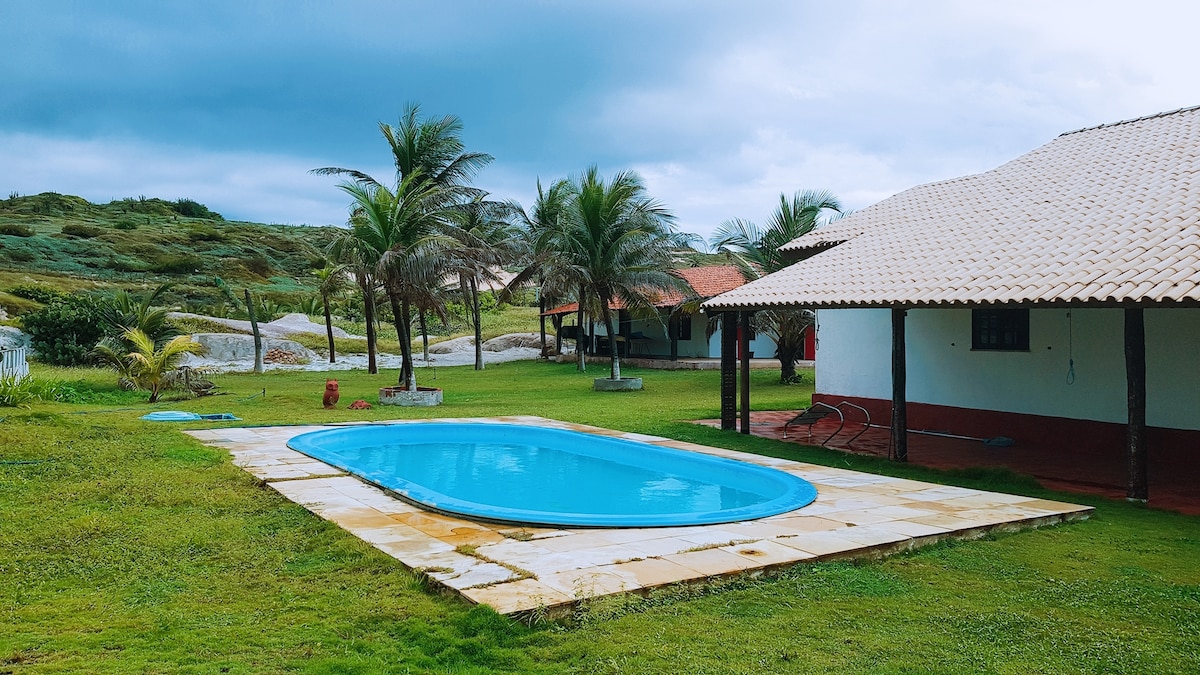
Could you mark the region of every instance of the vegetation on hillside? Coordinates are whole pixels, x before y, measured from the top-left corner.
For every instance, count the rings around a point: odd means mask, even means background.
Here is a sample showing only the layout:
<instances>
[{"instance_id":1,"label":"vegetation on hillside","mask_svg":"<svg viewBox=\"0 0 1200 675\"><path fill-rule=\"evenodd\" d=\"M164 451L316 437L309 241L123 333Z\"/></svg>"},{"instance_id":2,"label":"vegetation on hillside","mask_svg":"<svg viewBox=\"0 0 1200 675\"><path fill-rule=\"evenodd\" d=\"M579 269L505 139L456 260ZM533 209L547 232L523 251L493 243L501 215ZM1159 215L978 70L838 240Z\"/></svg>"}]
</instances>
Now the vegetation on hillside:
<instances>
[{"instance_id":1,"label":"vegetation on hillside","mask_svg":"<svg viewBox=\"0 0 1200 675\"><path fill-rule=\"evenodd\" d=\"M5 279L32 274L55 279L51 286L70 291L86 288L138 288L172 282L173 286L164 301L200 307L222 301L212 279L219 277L240 287L249 287L258 295L284 303L316 290L310 271L325 265L322 251L337 228L268 225L228 221L194 200L124 199L96 205L78 197L50 192L29 196L11 196L0 201L0 289L6 289ZM0 294L0 304L13 314L31 309Z\"/></svg>"}]
</instances>

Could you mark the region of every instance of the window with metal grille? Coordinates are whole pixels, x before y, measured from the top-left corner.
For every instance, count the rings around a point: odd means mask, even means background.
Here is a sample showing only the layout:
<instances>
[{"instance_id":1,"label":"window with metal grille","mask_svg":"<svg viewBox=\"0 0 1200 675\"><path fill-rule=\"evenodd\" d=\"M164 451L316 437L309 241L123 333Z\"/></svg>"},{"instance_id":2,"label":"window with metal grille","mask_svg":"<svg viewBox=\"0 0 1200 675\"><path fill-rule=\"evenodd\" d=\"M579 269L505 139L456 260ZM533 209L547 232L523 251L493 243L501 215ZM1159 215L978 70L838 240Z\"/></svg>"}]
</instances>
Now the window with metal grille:
<instances>
[{"instance_id":1,"label":"window with metal grille","mask_svg":"<svg viewBox=\"0 0 1200 675\"><path fill-rule=\"evenodd\" d=\"M986 309L972 309L972 350L1009 351L1029 351L1029 312L1028 308L1008 309Z\"/></svg>"}]
</instances>

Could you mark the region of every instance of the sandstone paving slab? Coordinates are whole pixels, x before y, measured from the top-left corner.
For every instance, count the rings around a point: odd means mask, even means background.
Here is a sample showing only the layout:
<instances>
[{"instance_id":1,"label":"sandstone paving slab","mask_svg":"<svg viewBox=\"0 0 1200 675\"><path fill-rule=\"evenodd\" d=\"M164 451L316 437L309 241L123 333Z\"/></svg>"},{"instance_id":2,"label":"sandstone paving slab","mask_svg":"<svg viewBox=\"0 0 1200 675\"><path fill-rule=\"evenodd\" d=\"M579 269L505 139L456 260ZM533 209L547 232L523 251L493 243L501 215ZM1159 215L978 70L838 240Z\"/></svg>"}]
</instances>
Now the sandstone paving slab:
<instances>
[{"instance_id":1,"label":"sandstone paving slab","mask_svg":"<svg viewBox=\"0 0 1200 675\"><path fill-rule=\"evenodd\" d=\"M188 432L200 441L229 450L233 462L255 475L280 494L341 527L439 585L507 614L568 609L581 600L770 569L825 558L876 557L947 537L976 537L989 530L1037 526L1089 516L1091 507L857 472L528 416L507 416L481 419L399 420L396 424L441 424L458 422L525 424L606 435L708 454L780 469L809 480L818 490L817 500L805 508L756 520L722 524L650 528L560 528L489 523L427 511L386 491L288 448L287 441L295 435L326 428L378 423L342 423L329 426L229 428Z\"/></svg>"}]
</instances>

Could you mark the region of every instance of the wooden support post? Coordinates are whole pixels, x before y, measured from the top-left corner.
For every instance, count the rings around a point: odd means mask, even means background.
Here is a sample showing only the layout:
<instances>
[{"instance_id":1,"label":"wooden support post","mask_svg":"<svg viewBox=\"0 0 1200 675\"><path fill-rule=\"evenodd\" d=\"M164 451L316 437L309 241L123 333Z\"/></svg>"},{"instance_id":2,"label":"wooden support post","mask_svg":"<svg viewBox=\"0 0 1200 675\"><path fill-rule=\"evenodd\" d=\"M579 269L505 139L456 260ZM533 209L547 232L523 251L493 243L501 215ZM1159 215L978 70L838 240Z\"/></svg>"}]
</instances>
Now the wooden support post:
<instances>
[{"instance_id":1,"label":"wooden support post","mask_svg":"<svg viewBox=\"0 0 1200 675\"><path fill-rule=\"evenodd\" d=\"M670 360L675 362L678 358L678 347L679 337L681 330L681 321L686 320L690 321L692 317L685 315L681 315L677 312L673 312L670 316L668 322L668 331L670 342Z\"/></svg>"},{"instance_id":2,"label":"wooden support post","mask_svg":"<svg viewBox=\"0 0 1200 675\"><path fill-rule=\"evenodd\" d=\"M1124 309L1124 341L1127 381L1128 424L1127 428L1128 500L1145 502L1148 498L1146 437L1146 369L1144 315L1142 307Z\"/></svg>"},{"instance_id":3,"label":"wooden support post","mask_svg":"<svg viewBox=\"0 0 1200 675\"><path fill-rule=\"evenodd\" d=\"M752 312L739 312L740 328L738 332L739 344L739 353L741 357L740 389L741 433L750 435L750 374L749 337Z\"/></svg>"},{"instance_id":4,"label":"wooden support post","mask_svg":"<svg viewBox=\"0 0 1200 675\"><path fill-rule=\"evenodd\" d=\"M737 412L736 407L736 328L737 312L723 312L721 318L721 430L735 430Z\"/></svg>"},{"instance_id":5,"label":"wooden support post","mask_svg":"<svg viewBox=\"0 0 1200 675\"><path fill-rule=\"evenodd\" d=\"M893 460L906 463L908 458L907 437L905 322L906 309L893 307L891 311L892 325L892 405L891 433L894 451Z\"/></svg>"}]
</instances>

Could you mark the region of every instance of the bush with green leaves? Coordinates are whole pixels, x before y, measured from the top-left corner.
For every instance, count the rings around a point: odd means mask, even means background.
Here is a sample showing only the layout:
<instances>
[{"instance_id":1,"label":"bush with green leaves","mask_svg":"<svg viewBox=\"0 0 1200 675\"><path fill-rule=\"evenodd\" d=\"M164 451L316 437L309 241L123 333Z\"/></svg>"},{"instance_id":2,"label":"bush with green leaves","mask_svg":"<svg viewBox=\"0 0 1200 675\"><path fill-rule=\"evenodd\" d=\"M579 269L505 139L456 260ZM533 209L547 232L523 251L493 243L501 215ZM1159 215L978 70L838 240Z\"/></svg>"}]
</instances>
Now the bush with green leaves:
<instances>
[{"instance_id":1,"label":"bush with green leaves","mask_svg":"<svg viewBox=\"0 0 1200 675\"><path fill-rule=\"evenodd\" d=\"M92 238L100 235L104 232L101 228L79 223L69 223L62 226L61 230L62 234L83 238Z\"/></svg>"},{"instance_id":2,"label":"bush with green leaves","mask_svg":"<svg viewBox=\"0 0 1200 675\"><path fill-rule=\"evenodd\" d=\"M186 217L207 219L221 221L225 219L220 214L212 211L202 204L190 199L184 198L179 198L174 203L170 204L170 208L178 214Z\"/></svg>"},{"instance_id":3,"label":"bush with green leaves","mask_svg":"<svg viewBox=\"0 0 1200 675\"><path fill-rule=\"evenodd\" d=\"M89 362L92 350L104 335L105 300L83 295L71 295L54 300L41 309L23 316L22 321L25 332L31 336L31 344L41 361L52 365L65 366L83 365Z\"/></svg>"},{"instance_id":4,"label":"bush with green leaves","mask_svg":"<svg viewBox=\"0 0 1200 675\"><path fill-rule=\"evenodd\" d=\"M68 294L47 286L31 284L25 285L17 285L7 290L12 295L34 301L45 305L68 296Z\"/></svg>"},{"instance_id":5,"label":"bush with green leaves","mask_svg":"<svg viewBox=\"0 0 1200 675\"><path fill-rule=\"evenodd\" d=\"M26 238L36 236L36 231L27 225L16 223L0 223L0 235L5 235Z\"/></svg>"}]
</instances>

